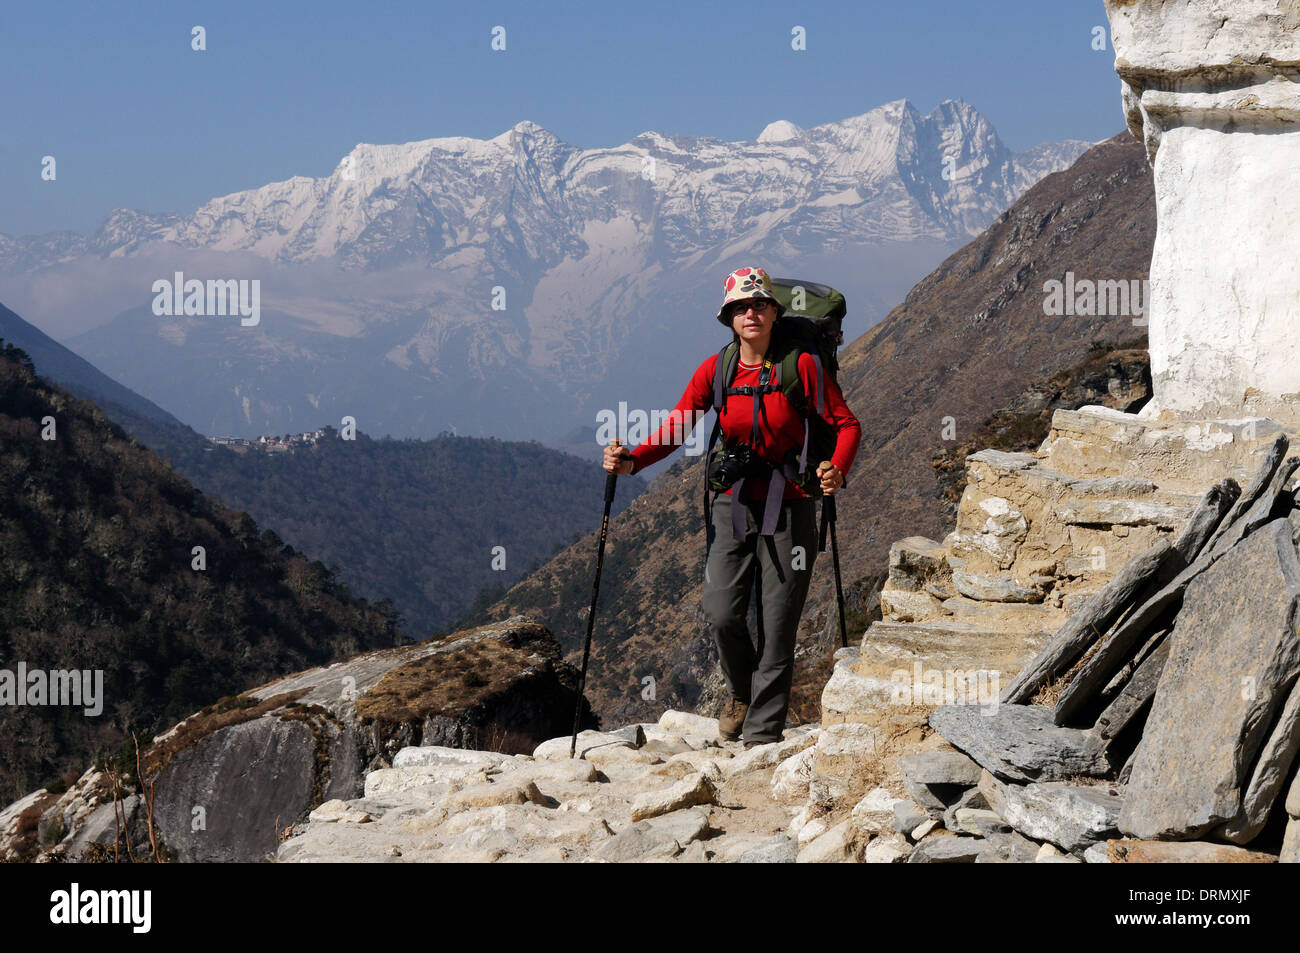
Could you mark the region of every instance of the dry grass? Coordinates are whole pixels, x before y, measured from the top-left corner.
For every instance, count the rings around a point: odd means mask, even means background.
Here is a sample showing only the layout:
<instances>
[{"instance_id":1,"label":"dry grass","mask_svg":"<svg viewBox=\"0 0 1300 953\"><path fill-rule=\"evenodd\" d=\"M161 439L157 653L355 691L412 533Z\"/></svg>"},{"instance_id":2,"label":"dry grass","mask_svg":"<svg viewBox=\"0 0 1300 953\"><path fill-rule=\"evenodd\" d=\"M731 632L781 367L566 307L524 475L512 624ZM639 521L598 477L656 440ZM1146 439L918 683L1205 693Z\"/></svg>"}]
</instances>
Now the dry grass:
<instances>
[{"instance_id":1,"label":"dry grass","mask_svg":"<svg viewBox=\"0 0 1300 953\"><path fill-rule=\"evenodd\" d=\"M537 651L535 645L516 650L497 639L485 639L457 651L436 653L389 670L378 683L356 702L356 714L361 721L394 724L422 721L432 715L454 716L507 689L522 671L533 666L527 659Z\"/></svg>"},{"instance_id":2,"label":"dry grass","mask_svg":"<svg viewBox=\"0 0 1300 953\"><path fill-rule=\"evenodd\" d=\"M901 755L922 749L925 743L934 733L928 723L929 716L935 710L935 706L915 704L892 706L883 712L878 726L883 737L881 743L872 756L862 761L852 780L854 788L866 792L878 787L884 787L896 796L904 796L897 767L897 760Z\"/></svg>"},{"instance_id":3,"label":"dry grass","mask_svg":"<svg viewBox=\"0 0 1300 953\"><path fill-rule=\"evenodd\" d=\"M150 747L146 752L145 775L155 775L174 758L209 735L225 727L251 720L295 701L311 689L303 688L259 700L249 695L229 696L198 712L184 723L180 729L163 741Z\"/></svg>"}]
</instances>

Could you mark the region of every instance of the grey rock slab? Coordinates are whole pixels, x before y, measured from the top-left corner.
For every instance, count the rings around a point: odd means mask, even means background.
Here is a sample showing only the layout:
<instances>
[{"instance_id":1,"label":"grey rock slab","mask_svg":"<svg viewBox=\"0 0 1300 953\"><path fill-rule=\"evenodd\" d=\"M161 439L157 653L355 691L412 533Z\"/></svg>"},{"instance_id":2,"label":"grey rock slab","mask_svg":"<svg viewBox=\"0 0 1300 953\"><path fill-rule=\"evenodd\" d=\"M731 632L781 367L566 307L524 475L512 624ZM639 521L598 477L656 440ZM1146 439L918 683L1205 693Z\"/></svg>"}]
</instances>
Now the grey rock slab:
<instances>
[{"instance_id":1,"label":"grey rock slab","mask_svg":"<svg viewBox=\"0 0 1300 953\"><path fill-rule=\"evenodd\" d=\"M978 785L982 768L962 752L933 750L906 754L899 757L898 762L899 770L903 777L922 784L941 784L968 787Z\"/></svg>"},{"instance_id":2,"label":"grey rock slab","mask_svg":"<svg viewBox=\"0 0 1300 953\"><path fill-rule=\"evenodd\" d=\"M1098 734L1108 741L1115 738L1132 720L1154 696L1168 656L1170 643L1167 635L1162 638L1138 666L1120 692L1103 711L1098 718L1095 726Z\"/></svg>"},{"instance_id":3,"label":"grey rock slab","mask_svg":"<svg viewBox=\"0 0 1300 953\"><path fill-rule=\"evenodd\" d=\"M985 836L986 846L976 859L976 863L1034 863L1040 847L1038 844L1015 831L1004 831L990 830Z\"/></svg>"},{"instance_id":4,"label":"grey rock slab","mask_svg":"<svg viewBox=\"0 0 1300 953\"><path fill-rule=\"evenodd\" d=\"M984 810L989 808L989 804L977 786L972 786L964 791L945 811L942 819L945 828L956 833L962 829L957 820L957 812L961 810ZM983 769L979 769L979 773L983 774Z\"/></svg>"},{"instance_id":5,"label":"grey rock slab","mask_svg":"<svg viewBox=\"0 0 1300 953\"><path fill-rule=\"evenodd\" d=\"M155 791L155 826L181 862L258 862L277 850L276 831L311 808L316 768L316 744L311 727L305 722L262 717L230 726L208 735L170 761L162 770ZM193 830L194 807L204 808L206 828Z\"/></svg>"},{"instance_id":6,"label":"grey rock slab","mask_svg":"<svg viewBox=\"0 0 1300 953\"><path fill-rule=\"evenodd\" d=\"M1016 781L1060 780L1080 776L1106 776L1113 768L1104 743L1095 734L1053 724L1051 708L1003 703L992 710L981 705L945 705L931 713L928 723L946 740L967 754L982 767L1001 778Z\"/></svg>"},{"instance_id":7,"label":"grey rock slab","mask_svg":"<svg viewBox=\"0 0 1300 953\"><path fill-rule=\"evenodd\" d=\"M1289 446L1289 436L1279 433L1265 455L1252 479L1242 491L1208 542L1207 547L1213 547L1252 506L1271 481L1273 476L1280 465Z\"/></svg>"},{"instance_id":8,"label":"grey rock slab","mask_svg":"<svg viewBox=\"0 0 1300 953\"><path fill-rule=\"evenodd\" d=\"M967 789L978 783L981 767L961 752L941 751L926 751L900 756L898 764L903 787L910 798L936 820L942 821L946 811L957 803Z\"/></svg>"},{"instance_id":9,"label":"grey rock slab","mask_svg":"<svg viewBox=\"0 0 1300 953\"><path fill-rule=\"evenodd\" d=\"M635 747L639 748L646 744L647 740L646 734L643 728L640 724L633 724L620 728L605 733L611 736L623 739Z\"/></svg>"},{"instance_id":10,"label":"grey rock slab","mask_svg":"<svg viewBox=\"0 0 1300 953\"><path fill-rule=\"evenodd\" d=\"M1266 824L1269 814L1287 779L1292 773L1292 767L1300 747L1300 678L1293 685L1286 702L1259 756L1245 792L1240 813L1219 832L1220 836L1236 843L1243 844L1253 840Z\"/></svg>"},{"instance_id":11,"label":"grey rock slab","mask_svg":"<svg viewBox=\"0 0 1300 953\"><path fill-rule=\"evenodd\" d=\"M700 807L634 823L615 834L592 853L593 858L614 862L676 857L693 841L702 836L709 830L708 809Z\"/></svg>"},{"instance_id":12,"label":"grey rock slab","mask_svg":"<svg viewBox=\"0 0 1300 953\"><path fill-rule=\"evenodd\" d=\"M893 828L895 832L906 834L915 829L928 818L928 814L913 802L905 800L900 800L893 807Z\"/></svg>"},{"instance_id":13,"label":"grey rock slab","mask_svg":"<svg viewBox=\"0 0 1300 953\"><path fill-rule=\"evenodd\" d=\"M1245 539L1189 584L1170 642L1170 652L1145 727L1143 739L1135 755L1119 829L1139 839L1190 839L1237 817L1242 810L1249 769L1300 670L1300 638L1296 630L1296 612L1300 597L1300 563L1286 519L1275 520Z\"/></svg>"},{"instance_id":14,"label":"grey rock slab","mask_svg":"<svg viewBox=\"0 0 1300 953\"><path fill-rule=\"evenodd\" d=\"M1049 678L1067 668L1132 605L1144 587L1178 557L1178 551L1162 539L1149 549L1130 560L1102 589L1090 596L1056 633L1048 644L1031 663L1021 670L1002 694L1001 701L1005 703L1026 703Z\"/></svg>"},{"instance_id":15,"label":"grey rock slab","mask_svg":"<svg viewBox=\"0 0 1300 953\"><path fill-rule=\"evenodd\" d=\"M783 834L777 834L769 841L755 847L750 848L740 855L736 862L741 863L795 863L798 853L798 848L796 842Z\"/></svg>"},{"instance_id":16,"label":"grey rock slab","mask_svg":"<svg viewBox=\"0 0 1300 953\"><path fill-rule=\"evenodd\" d=\"M1117 823L1123 801L1117 785L1077 785L1061 782L1042 782L1025 785L1005 784L986 773L980 787L992 809L1008 824L1023 834L1040 841L1049 841L1066 851L1075 852L1118 835Z\"/></svg>"},{"instance_id":17,"label":"grey rock slab","mask_svg":"<svg viewBox=\"0 0 1300 953\"><path fill-rule=\"evenodd\" d=\"M952 583L957 592L969 599L980 601L1006 603L1038 603L1044 599L1044 591L1038 588L1023 586L1006 577L992 577L968 573L961 570L952 570Z\"/></svg>"},{"instance_id":18,"label":"grey rock slab","mask_svg":"<svg viewBox=\"0 0 1300 953\"><path fill-rule=\"evenodd\" d=\"M1237 482L1229 478L1224 480L1207 490L1174 545L1187 565L1193 562L1205 545L1212 537L1216 529L1223 521L1224 517L1240 496L1241 490Z\"/></svg>"},{"instance_id":19,"label":"grey rock slab","mask_svg":"<svg viewBox=\"0 0 1300 953\"><path fill-rule=\"evenodd\" d=\"M1010 832L1010 827L995 811L984 809L961 808L955 812L955 823L953 827L947 828L955 833L964 833L976 836L987 837L990 833L999 832Z\"/></svg>"},{"instance_id":20,"label":"grey rock slab","mask_svg":"<svg viewBox=\"0 0 1300 953\"><path fill-rule=\"evenodd\" d=\"M985 839L962 836L941 832L932 834L919 842L909 856L906 863L974 863L987 845Z\"/></svg>"}]
</instances>

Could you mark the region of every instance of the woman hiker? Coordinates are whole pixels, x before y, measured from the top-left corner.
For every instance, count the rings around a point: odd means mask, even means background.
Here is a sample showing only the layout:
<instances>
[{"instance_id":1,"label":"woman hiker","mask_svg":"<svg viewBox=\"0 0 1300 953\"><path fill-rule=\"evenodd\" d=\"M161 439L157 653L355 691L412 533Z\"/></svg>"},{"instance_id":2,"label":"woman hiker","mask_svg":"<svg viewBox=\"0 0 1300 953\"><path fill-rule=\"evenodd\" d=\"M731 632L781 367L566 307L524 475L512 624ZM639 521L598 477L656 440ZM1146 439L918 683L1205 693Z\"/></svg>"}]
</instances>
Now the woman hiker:
<instances>
[{"instance_id":1,"label":"woman hiker","mask_svg":"<svg viewBox=\"0 0 1300 953\"><path fill-rule=\"evenodd\" d=\"M806 447L805 421L778 387L771 387L772 367L779 367L784 348L790 346L777 323L784 310L773 293L771 280L761 267L736 269L724 279L724 299L716 319L732 331L740 352L732 387L749 393L728 393L720 415L721 436L742 463L717 482L731 485L715 494L708 531L702 608L719 652L721 668L731 696L718 720L720 738L728 742L743 739L746 747L781 740L790 702L796 632L819 543L814 500L784 474L794 472L789 461ZM679 421L692 421L714 404L716 353L699 364L676 408L658 432L632 451L614 445L604 449L604 469L619 474L634 473L670 455L687 437ZM796 358L804 395L825 394L823 419L835 429L836 439L830 466L815 469L824 495L840 489L857 453L862 430L837 387L810 352ZM761 617L758 646L751 639L746 620L756 565L760 577ZM784 483L768 498L771 479ZM762 462L745 455L748 446ZM736 509L735 496L739 495L743 505Z\"/></svg>"}]
</instances>

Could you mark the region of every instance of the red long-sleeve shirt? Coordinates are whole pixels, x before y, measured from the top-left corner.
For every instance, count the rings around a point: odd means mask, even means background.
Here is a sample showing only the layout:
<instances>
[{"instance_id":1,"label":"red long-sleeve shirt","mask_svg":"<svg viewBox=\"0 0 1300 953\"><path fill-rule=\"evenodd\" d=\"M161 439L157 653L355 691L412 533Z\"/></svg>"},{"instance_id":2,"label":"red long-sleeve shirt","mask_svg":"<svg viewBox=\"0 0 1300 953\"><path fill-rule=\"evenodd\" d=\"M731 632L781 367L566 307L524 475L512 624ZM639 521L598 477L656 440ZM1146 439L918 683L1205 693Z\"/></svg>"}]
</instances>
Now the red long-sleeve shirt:
<instances>
[{"instance_id":1,"label":"red long-sleeve shirt","mask_svg":"<svg viewBox=\"0 0 1300 953\"><path fill-rule=\"evenodd\" d=\"M673 412L656 433L630 452L636 472L668 456L685 441L686 433L676 424L677 420L695 421L698 414L712 408L717 354L710 356L698 367ZM861 437L860 423L848 408L839 387L823 372L817 382L818 364L809 353L801 353L797 367L812 412L816 412L815 394L820 390L825 394L825 420L838 432L832 462L846 477L855 459ZM793 449L796 454L804 443L804 420L782 393L764 394L759 423L762 440L758 450L767 462L779 465ZM721 439L728 443L750 443L754 398L746 395L734 395L727 398L721 414ZM758 386L761 366L739 363L731 387ZM766 497L769 477L745 479L743 496L746 500L761 501ZM808 496L792 482L786 481L783 499L802 498ZM814 469L819 461L810 461Z\"/></svg>"}]
</instances>

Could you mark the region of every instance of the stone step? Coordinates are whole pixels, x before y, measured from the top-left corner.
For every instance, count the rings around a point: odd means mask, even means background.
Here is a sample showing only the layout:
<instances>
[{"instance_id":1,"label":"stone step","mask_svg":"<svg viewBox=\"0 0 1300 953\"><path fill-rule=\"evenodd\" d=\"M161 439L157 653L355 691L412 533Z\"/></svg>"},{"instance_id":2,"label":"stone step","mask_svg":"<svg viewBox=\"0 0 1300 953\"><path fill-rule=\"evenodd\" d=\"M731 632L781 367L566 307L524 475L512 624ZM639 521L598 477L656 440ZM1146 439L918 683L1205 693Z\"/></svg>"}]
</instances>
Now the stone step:
<instances>
[{"instance_id":1,"label":"stone step","mask_svg":"<svg viewBox=\"0 0 1300 953\"><path fill-rule=\"evenodd\" d=\"M864 635L860 649L860 655L852 670L856 675L888 682L914 677L916 664L920 664L923 675L930 670L946 672L996 671L1005 683L1044 646L1051 633L1045 628L1028 631L1010 631L944 617L919 623L873 622Z\"/></svg>"},{"instance_id":2,"label":"stone step","mask_svg":"<svg viewBox=\"0 0 1300 953\"><path fill-rule=\"evenodd\" d=\"M1048 437L1039 451L1046 467L1082 478L1146 477L1158 472L1162 498L1171 490L1198 495L1227 475L1245 485L1279 432L1297 433L1263 417L1228 420L1160 420L1098 406L1088 406L1074 410L1056 410Z\"/></svg>"},{"instance_id":3,"label":"stone step","mask_svg":"<svg viewBox=\"0 0 1300 953\"><path fill-rule=\"evenodd\" d=\"M1023 632L1029 629L1041 631L1056 631L1070 616L1065 610L1050 603L1003 603L974 600L960 595L943 601L942 609L955 620L991 629L1004 629L1010 632Z\"/></svg>"}]
</instances>

